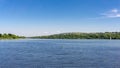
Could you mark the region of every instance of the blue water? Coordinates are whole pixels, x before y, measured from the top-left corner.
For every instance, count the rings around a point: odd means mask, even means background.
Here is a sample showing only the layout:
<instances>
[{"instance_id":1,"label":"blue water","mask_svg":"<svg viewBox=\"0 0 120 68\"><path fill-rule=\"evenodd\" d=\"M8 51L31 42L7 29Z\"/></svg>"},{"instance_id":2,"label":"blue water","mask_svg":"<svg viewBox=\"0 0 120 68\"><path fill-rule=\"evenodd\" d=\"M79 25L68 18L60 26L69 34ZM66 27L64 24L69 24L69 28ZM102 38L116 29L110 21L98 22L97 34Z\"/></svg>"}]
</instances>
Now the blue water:
<instances>
[{"instance_id":1,"label":"blue water","mask_svg":"<svg viewBox=\"0 0 120 68\"><path fill-rule=\"evenodd\" d=\"M30 40L0 40L0 68L120 68L120 40L38 40L36 39L32 40L28 39Z\"/></svg>"}]
</instances>

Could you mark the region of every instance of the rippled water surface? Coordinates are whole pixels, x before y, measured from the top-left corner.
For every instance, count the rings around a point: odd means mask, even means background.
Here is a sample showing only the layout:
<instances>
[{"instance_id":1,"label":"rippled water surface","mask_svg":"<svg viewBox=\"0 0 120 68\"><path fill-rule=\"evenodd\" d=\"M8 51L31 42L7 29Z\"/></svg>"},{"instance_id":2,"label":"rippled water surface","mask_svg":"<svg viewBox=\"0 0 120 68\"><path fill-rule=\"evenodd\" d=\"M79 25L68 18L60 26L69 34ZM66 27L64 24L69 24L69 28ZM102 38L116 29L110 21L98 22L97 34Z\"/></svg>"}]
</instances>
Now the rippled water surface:
<instances>
[{"instance_id":1,"label":"rippled water surface","mask_svg":"<svg viewBox=\"0 0 120 68\"><path fill-rule=\"evenodd\" d=\"M30 39L32 40L0 40L0 68L120 68L120 40L37 40L33 39L35 40Z\"/></svg>"}]
</instances>

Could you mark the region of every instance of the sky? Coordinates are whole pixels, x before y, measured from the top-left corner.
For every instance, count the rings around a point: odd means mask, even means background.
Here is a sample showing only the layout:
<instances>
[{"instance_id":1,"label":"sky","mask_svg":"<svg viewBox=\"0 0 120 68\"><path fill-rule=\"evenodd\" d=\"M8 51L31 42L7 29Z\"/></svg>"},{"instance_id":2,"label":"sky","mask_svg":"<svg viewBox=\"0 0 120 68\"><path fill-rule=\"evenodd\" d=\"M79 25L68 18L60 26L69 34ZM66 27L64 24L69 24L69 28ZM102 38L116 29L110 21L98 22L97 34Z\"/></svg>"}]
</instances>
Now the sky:
<instances>
[{"instance_id":1,"label":"sky","mask_svg":"<svg viewBox=\"0 0 120 68\"><path fill-rule=\"evenodd\" d=\"M120 31L120 0L0 0L0 33L11 33L19 35L28 36L37 36L55 34L59 33L74 32L105 32Z\"/></svg>"}]
</instances>

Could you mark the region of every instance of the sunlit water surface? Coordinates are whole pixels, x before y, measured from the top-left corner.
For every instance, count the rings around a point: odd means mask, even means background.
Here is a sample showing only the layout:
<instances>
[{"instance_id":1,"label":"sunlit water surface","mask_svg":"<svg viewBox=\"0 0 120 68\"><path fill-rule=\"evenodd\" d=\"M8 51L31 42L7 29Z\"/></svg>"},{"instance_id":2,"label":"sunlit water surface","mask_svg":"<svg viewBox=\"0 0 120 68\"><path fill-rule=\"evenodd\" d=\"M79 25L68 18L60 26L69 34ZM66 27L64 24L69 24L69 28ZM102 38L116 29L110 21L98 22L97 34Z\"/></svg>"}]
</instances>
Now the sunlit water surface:
<instances>
[{"instance_id":1,"label":"sunlit water surface","mask_svg":"<svg viewBox=\"0 0 120 68\"><path fill-rule=\"evenodd\" d=\"M27 40L0 40L0 68L120 68L120 40L41 40L33 39L35 40L29 39L25 39Z\"/></svg>"}]
</instances>

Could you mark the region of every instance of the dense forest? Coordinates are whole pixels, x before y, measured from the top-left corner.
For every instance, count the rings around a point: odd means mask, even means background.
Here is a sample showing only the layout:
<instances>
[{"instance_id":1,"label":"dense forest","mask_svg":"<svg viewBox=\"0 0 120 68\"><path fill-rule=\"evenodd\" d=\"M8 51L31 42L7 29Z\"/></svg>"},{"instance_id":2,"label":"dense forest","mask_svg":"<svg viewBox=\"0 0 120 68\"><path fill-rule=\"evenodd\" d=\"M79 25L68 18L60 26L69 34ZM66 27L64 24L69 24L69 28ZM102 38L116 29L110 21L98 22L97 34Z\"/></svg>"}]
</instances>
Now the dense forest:
<instances>
[{"instance_id":1,"label":"dense forest","mask_svg":"<svg viewBox=\"0 0 120 68\"><path fill-rule=\"evenodd\" d=\"M3 33L5 34L0 34L0 39L14 39L25 38L23 36L19 36L12 34L8 33L10 34Z\"/></svg>"},{"instance_id":2,"label":"dense forest","mask_svg":"<svg viewBox=\"0 0 120 68\"><path fill-rule=\"evenodd\" d=\"M92 33L78 33L80 32L76 33L72 32L74 33L65 33L57 34L46 36L40 36L32 37L30 38L34 38L47 39L120 39L120 32L106 32Z\"/></svg>"}]
</instances>

